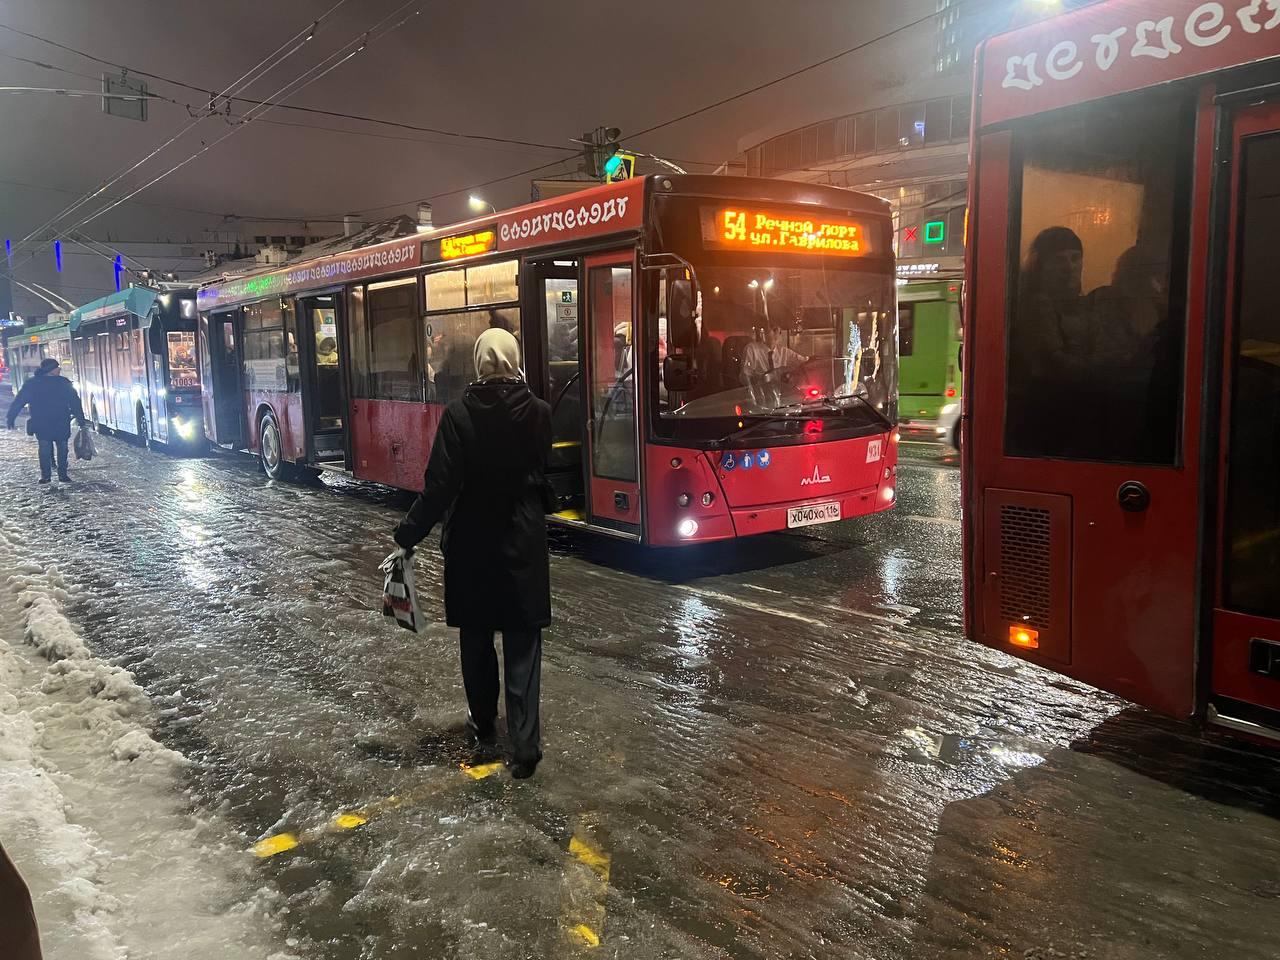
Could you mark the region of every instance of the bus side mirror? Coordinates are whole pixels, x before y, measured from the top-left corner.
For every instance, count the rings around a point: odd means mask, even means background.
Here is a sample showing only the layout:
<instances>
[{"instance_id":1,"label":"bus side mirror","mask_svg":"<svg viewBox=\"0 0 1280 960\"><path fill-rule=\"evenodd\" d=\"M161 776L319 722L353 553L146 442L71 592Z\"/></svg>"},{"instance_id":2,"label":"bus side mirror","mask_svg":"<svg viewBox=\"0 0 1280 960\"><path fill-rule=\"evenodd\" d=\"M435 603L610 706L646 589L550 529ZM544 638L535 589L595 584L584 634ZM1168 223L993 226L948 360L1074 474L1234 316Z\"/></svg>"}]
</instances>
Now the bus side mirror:
<instances>
[{"instance_id":1,"label":"bus side mirror","mask_svg":"<svg viewBox=\"0 0 1280 960\"><path fill-rule=\"evenodd\" d=\"M669 392L685 393L694 389L698 382L698 371L694 368L691 356L687 354L672 354L665 358L663 366L663 382Z\"/></svg>"},{"instance_id":2,"label":"bus side mirror","mask_svg":"<svg viewBox=\"0 0 1280 960\"><path fill-rule=\"evenodd\" d=\"M668 293L668 318L669 344L675 347L691 350L697 345L697 330L695 320L693 283L687 279L678 279L671 282Z\"/></svg>"}]
</instances>

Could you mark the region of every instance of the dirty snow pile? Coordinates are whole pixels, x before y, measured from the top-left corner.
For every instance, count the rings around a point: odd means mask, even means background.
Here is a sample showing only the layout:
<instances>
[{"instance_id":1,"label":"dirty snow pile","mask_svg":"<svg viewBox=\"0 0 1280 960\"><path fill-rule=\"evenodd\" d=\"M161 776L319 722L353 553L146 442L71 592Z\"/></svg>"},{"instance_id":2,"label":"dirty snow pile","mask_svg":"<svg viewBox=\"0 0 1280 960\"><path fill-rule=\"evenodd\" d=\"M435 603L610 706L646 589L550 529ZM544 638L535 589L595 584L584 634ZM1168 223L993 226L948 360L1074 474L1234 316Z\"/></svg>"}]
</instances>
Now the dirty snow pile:
<instances>
[{"instance_id":1,"label":"dirty snow pile","mask_svg":"<svg viewBox=\"0 0 1280 960\"><path fill-rule=\"evenodd\" d=\"M252 865L216 819L201 819L183 799L184 756L159 744L149 733L152 706L129 672L95 658L66 615L70 589L59 569L30 560L40 552L9 521L0 519L0 838L31 888L47 960L200 960L217 957L286 959L287 953L272 954L273 925L270 894L252 889Z\"/></svg>"}]
</instances>

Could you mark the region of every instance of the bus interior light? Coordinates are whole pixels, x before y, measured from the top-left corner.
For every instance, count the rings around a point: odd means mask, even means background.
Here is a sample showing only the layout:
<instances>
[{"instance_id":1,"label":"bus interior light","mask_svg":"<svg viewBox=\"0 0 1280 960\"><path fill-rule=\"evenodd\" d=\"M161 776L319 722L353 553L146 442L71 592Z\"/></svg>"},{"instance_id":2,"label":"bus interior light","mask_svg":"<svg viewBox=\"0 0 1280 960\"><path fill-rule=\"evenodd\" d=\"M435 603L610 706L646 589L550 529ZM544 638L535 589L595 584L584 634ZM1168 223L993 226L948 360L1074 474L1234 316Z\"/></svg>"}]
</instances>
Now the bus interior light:
<instances>
[{"instance_id":1,"label":"bus interior light","mask_svg":"<svg viewBox=\"0 0 1280 960\"><path fill-rule=\"evenodd\" d=\"M1038 631L1029 627L1018 624L1009 625L1009 641L1012 645L1028 649L1035 649L1039 648Z\"/></svg>"},{"instance_id":2,"label":"bus interior light","mask_svg":"<svg viewBox=\"0 0 1280 960\"><path fill-rule=\"evenodd\" d=\"M677 531L682 538L690 538L696 535L698 531L698 525L696 521L691 518L685 518L678 523Z\"/></svg>"}]
</instances>

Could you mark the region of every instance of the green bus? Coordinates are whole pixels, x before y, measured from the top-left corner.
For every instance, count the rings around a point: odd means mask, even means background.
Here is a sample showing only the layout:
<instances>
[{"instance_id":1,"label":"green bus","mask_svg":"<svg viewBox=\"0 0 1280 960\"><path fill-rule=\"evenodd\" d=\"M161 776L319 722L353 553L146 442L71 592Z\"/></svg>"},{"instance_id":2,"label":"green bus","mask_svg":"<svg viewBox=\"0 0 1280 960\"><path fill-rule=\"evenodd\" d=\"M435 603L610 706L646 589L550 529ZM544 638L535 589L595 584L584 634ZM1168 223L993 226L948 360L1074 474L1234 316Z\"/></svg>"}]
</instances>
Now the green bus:
<instances>
[{"instance_id":1,"label":"green bus","mask_svg":"<svg viewBox=\"0 0 1280 960\"><path fill-rule=\"evenodd\" d=\"M961 280L906 281L898 290L900 374L899 378L901 427L906 434L923 434L948 439L939 421L948 410L957 410L961 393L960 345L961 341Z\"/></svg>"}]
</instances>

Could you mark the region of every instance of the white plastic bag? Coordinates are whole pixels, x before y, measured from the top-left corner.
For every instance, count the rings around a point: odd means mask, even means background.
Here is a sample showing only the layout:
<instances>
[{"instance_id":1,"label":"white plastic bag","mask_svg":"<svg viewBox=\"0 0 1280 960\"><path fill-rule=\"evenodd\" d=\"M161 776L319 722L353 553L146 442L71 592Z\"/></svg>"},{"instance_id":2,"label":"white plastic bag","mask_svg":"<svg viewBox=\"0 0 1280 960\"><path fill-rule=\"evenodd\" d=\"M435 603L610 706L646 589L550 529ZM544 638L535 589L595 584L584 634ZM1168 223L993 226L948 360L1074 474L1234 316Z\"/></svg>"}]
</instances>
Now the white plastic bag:
<instances>
[{"instance_id":1,"label":"white plastic bag","mask_svg":"<svg viewBox=\"0 0 1280 960\"><path fill-rule=\"evenodd\" d=\"M97 455L96 443L91 432L86 427L81 427L78 431L73 442L74 455L79 460L90 460Z\"/></svg>"},{"instance_id":2,"label":"white plastic bag","mask_svg":"<svg viewBox=\"0 0 1280 960\"><path fill-rule=\"evenodd\" d=\"M383 615L394 619L398 625L415 633L419 631L423 621L416 594L413 575L413 552L398 548L381 563L379 569L384 572L383 600Z\"/></svg>"}]
</instances>

